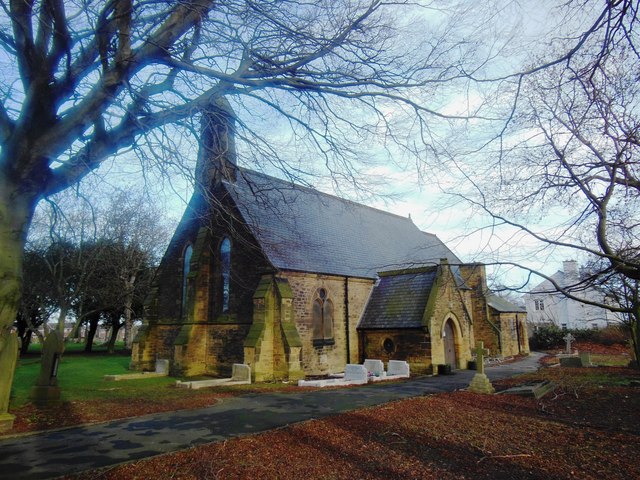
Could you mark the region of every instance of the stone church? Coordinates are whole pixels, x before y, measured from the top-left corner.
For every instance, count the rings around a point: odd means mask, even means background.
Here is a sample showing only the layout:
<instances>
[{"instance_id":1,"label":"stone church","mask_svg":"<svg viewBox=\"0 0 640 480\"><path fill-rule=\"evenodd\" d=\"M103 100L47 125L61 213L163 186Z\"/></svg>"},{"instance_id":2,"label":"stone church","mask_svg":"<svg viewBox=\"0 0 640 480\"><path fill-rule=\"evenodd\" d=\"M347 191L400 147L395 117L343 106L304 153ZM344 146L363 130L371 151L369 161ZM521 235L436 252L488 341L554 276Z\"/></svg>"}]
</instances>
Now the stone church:
<instances>
[{"instance_id":1,"label":"stone church","mask_svg":"<svg viewBox=\"0 0 640 480\"><path fill-rule=\"evenodd\" d=\"M476 340L483 340L494 356L527 353L526 313L488 292L483 264L464 264L434 235L421 231L408 219L237 166L235 160L234 115L226 100L218 100L204 116L196 170L197 186L158 269L146 306L144 323L133 343L131 369L152 370L156 359L169 359L171 373L177 376L228 375L234 362L251 365L253 381L300 378L343 371L346 363L360 363L366 358L408 360L413 373L437 373L437 365L448 364L455 368L466 368Z\"/></svg>"}]
</instances>

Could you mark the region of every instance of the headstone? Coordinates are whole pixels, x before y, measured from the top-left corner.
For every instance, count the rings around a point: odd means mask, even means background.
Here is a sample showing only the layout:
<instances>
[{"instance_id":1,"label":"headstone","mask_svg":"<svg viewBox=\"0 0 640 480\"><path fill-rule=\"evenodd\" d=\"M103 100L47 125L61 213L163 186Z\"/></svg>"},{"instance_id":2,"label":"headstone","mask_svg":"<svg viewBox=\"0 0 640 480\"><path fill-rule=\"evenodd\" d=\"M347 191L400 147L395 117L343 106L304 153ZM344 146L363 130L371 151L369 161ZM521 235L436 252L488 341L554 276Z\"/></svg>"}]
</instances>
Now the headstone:
<instances>
[{"instance_id":1,"label":"headstone","mask_svg":"<svg viewBox=\"0 0 640 480\"><path fill-rule=\"evenodd\" d=\"M382 377L384 374L384 365L381 360L369 359L365 359L363 364L367 371L373 375L377 377Z\"/></svg>"},{"instance_id":2,"label":"headstone","mask_svg":"<svg viewBox=\"0 0 640 480\"><path fill-rule=\"evenodd\" d=\"M368 383L368 372L364 365L354 364L347 364L345 367L344 381L351 383Z\"/></svg>"},{"instance_id":3,"label":"headstone","mask_svg":"<svg viewBox=\"0 0 640 480\"><path fill-rule=\"evenodd\" d=\"M579 355L581 362L581 363L583 367L587 367L592 366L590 352L580 352Z\"/></svg>"},{"instance_id":4,"label":"headstone","mask_svg":"<svg viewBox=\"0 0 640 480\"><path fill-rule=\"evenodd\" d=\"M31 394L32 400L38 405L46 405L58 403L60 400L60 389L58 386L58 368L61 357L64 350L64 342L62 334L59 330L54 330L47 335L42 348L42 356L39 376L34 387L32 387Z\"/></svg>"},{"instance_id":5,"label":"headstone","mask_svg":"<svg viewBox=\"0 0 640 480\"><path fill-rule=\"evenodd\" d=\"M407 361L389 360L387 372L387 376L391 376L408 377L410 376L410 367Z\"/></svg>"},{"instance_id":6,"label":"headstone","mask_svg":"<svg viewBox=\"0 0 640 480\"><path fill-rule=\"evenodd\" d=\"M243 364L233 364L232 369L232 377L231 381L246 381L251 382L251 370L249 365Z\"/></svg>"},{"instance_id":7,"label":"headstone","mask_svg":"<svg viewBox=\"0 0 640 480\"><path fill-rule=\"evenodd\" d=\"M164 374L168 374L169 372L169 360L167 359L157 359L155 363L155 373Z\"/></svg>"},{"instance_id":8,"label":"headstone","mask_svg":"<svg viewBox=\"0 0 640 480\"><path fill-rule=\"evenodd\" d=\"M565 340L566 344L565 353L570 354L572 353L571 343L575 340L575 338L570 332L562 338Z\"/></svg>"},{"instance_id":9,"label":"headstone","mask_svg":"<svg viewBox=\"0 0 640 480\"><path fill-rule=\"evenodd\" d=\"M476 349L474 351L476 354L477 368L477 372L474 376L469 386L469 390L475 393L479 393L492 394L496 392L490 381L484 372L484 356L489 354L489 350L484 348L484 345L482 341L478 341Z\"/></svg>"}]
</instances>

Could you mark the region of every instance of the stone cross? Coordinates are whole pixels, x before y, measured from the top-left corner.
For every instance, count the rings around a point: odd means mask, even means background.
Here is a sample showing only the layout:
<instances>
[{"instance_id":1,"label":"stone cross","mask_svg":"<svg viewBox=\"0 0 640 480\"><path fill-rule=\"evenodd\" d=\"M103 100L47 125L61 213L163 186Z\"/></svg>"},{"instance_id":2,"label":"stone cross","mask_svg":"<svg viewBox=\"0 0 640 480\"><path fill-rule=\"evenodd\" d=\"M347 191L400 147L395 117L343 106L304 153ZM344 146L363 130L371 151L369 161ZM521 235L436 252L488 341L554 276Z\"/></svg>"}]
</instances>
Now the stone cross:
<instances>
[{"instance_id":1,"label":"stone cross","mask_svg":"<svg viewBox=\"0 0 640 480\"><path fill-rule=\"evenodd\" d=\"M569 332L568 334L563 337L563 340L567 341L566 342L566 346L565 353L570 354L572 353L571 344L575 339L571 333Z\"/></svg>"},{"instance_id":2,"label":"stone cross","mask_svg":"<svg viewBox=\"0 0 640 480\"><path fill-rule=\"evenodd\" d=\"M484 356L489 354L489 350L484 348L484 344L483 341L478 341L476 349L474 351L476 354L476 369L477 373L484 374Z\"/></svg>"},{"instance_id":3,"label":"stone cross","mask_svg":"<svg viewBox=\"0 0 640 480\"><path fill-rule=\"evenodd\" d=\"M489 379L484 372L484 356L489 354L489 350L484 348L484 344L483 341L478 341L476 349L473 351L476 353L477 371L472 380L469 386L469 390L476 393L489 394L493 394L495 390Z\"/></svg>"}]
</instances>

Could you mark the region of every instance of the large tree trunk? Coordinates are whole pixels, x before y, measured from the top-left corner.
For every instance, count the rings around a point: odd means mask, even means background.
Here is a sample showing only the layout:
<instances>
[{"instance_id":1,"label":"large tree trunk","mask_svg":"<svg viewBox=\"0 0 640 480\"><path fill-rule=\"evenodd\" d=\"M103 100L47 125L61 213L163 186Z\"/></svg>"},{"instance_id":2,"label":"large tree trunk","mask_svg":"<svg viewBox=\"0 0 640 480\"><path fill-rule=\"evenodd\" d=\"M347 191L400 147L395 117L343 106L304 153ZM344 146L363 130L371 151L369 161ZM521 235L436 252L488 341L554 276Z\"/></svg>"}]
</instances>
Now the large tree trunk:
<instances>
[{"instance_id":1,"label":"large tree trunk","mask_svg":"<svg viewBox=\"0 0 640 480\"><path fill-rule=\"evenodd\" d=\"M34 198L22 192L11 183L0 156L0 316L0 430L12 427L13 417L8 414L9 399L18 350L18 340L17 335L12 329L20 305L22 284L22 270L23 254L26 237L35 205Z\"/></svg>"},{"instance_id":2,"label":"large tree trunk","mask_svg":"<svg viewBox=\"0 0 640 480\"><path fill-rule=\"evenodd\" d=\"M119 331L123 324L119 323L119 322L114 320L112 324L111 333L108 343L107 351L110 355L111 354L115 353L115 344L118 334Z\"/></svg>"},{"instance_id":3,"label":"large tree trunk","mask_svg":"<svg viewBox=\"0 0 640 480\"><path fill-rule=\"evenodd\" d=\"M84 351L91 354L95 335L96 333L100 318L100 312L94 312L93 314L89 315L88 320L88 329L87 333L85 346Z\"/></svg>"},{"instance_id":4,"label":"large tree trunk","mask_svg":"<svg viewBox=\"0 0 640 480\"><path fill-rule=\"evenodd\" d=\"M23 333L19 335L21 339L20 350L20 354L23 355L27 353L30 345L33 333L31 329L27 328Z\"/></svg>"}]
</instances>

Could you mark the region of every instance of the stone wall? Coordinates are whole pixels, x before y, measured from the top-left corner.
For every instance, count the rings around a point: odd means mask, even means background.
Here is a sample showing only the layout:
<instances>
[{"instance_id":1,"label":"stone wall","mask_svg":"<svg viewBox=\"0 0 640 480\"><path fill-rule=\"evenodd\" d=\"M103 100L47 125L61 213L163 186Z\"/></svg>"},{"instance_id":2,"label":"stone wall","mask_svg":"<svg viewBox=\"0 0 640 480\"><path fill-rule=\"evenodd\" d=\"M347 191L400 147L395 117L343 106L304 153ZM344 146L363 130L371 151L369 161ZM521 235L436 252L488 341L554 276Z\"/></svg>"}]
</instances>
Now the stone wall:
<instances>
[{"instance_id":1,"label":"stone wall","mask_svg":"<svg viewBox=\"0 0 640 480\"><path fill-rule=\"evenodd\" d=\"M403 360L409 362L412 374L432 374L431 351L431 338L426 329L396 330L370 330L361 332L361 353L360 364L366 359L381 359L385 364L390 360Z\"/></svg>"},{"instance_id":2,"label":"stone wall","mask_svg":"<svg viewBox=\"0 0 640 480\"><path fill-rule=\"evenodd\" d=\"M500 324L495 322L490 316L485 296L488 291L486 280L485 266L481 264L468 264L460 267L462 278L466 285L470 289L467 293L470 299L471 311L475 341L484 341L484 347L490 350L490 355L495 355L500 354Z\"/></svg>"},{"instance_id":3,"label":"stone wall","mask_svg":"<svg viewBox=\"0 0 640 480\"><path fill-rule=\"evenodd\" d=\"M156 358L166 358L171 360L171 371L173 375L227 374L235 363L241 362L243 358L242 342L252 324L252 297L263 273L274 271L243 225L234 224L234 215L206 214L206 206L203 199L194 197L173 237L154 280L154 287L146 303L144 325L133 347L131 369L152 369ZM229 311L222 312L222 287L220 261L220 245L225 236L231 240L231 266ZM183 302L183 284L184 250L189 243L194 248L188 280L188 298Z\"/></svg>"},{"instance_id":4,"label":"stone wall","mask_svg":"<svg viewBox=\"0 0 640 480\"><path fill-rule=\"evenodd\" d=\"M526 322L526 314L514 312L501 312L498 319L500 323L501 336L502 356L513 356L521 354L529 354L529 349Z\"/></svg>"},{"instance_id":5,"label":"stone wall","mask_svg":"<svg viewBox=\"0 0 640 480\"><path fill-rule=\"evenodd\" d=\"M368 298L373 285L373 280L348 278L344 277L293 272L283 272L283 277L287 278L293 292L293 304L295 323L302 345L302 367L306 375L319 375L344 371L345 364L358 362L358 338L356 327ZM320 288L324 288L327 292L327 298L333 302L333 345L326 345L314 346L313 341L312 308L317 293ZM346 316L347 307L349 312L348 327ZM347 359L347 342L349 346L349 354ZM348 297L344 293L348 290ZM344 302L348 298L348 303Z\"/></svg>"},{"instance_id":6,"label":"stone wall","mask_svg":"<svg viewBox=\"0 0 640 480\"><path fill-rule=\"evenodd\" d=\"M433 365L442 365L446 363L445 356L443 335L445 324L450 319L454 327L454 332L457 366L462 369L467 368L467 363L471 358L471 349L475 341L475 325L471 324L465 303L465 294L459 289L448 265L444 263L440 269L440 274L431 292L430 303L427 307L428 323L431 336L431 361Z\"/></svg>"}]
</instances>

